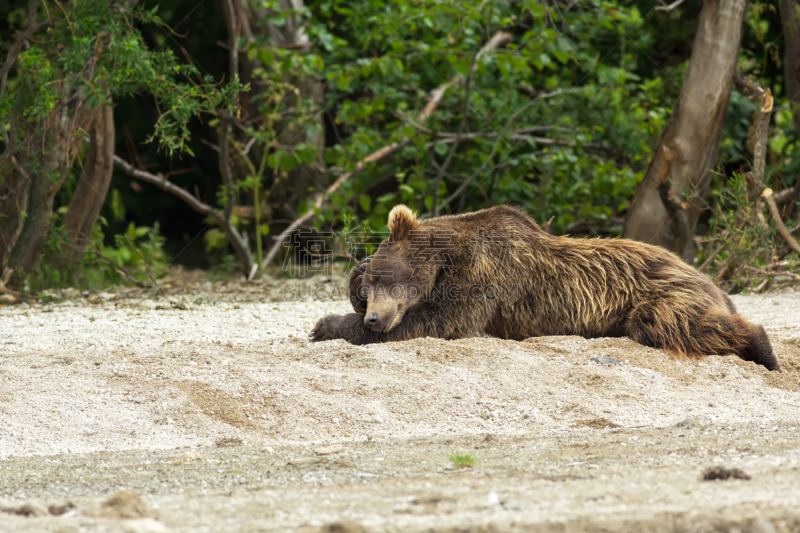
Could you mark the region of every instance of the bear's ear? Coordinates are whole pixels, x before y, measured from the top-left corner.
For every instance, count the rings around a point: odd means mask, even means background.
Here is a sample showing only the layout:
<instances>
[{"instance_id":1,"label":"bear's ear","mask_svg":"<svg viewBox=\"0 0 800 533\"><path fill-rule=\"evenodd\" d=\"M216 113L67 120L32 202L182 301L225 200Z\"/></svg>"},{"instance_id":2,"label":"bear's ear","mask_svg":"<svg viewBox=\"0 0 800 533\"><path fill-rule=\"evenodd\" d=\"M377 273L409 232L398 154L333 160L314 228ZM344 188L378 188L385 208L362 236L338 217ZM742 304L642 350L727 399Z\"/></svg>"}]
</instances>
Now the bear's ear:
<instances>
[{"instance_id":1,"label":"bear's ear","mask_svg":"<svg viewBox=\"0 0 800 533\"><path fill-rule=\"evenodd\" d=\"M406 206L401 204L394 207L391 211L388 218L388 227L395 240L401 240L406 239L410 236L410 232L418 228L419 224L415 214Z\"/></svg>"}]
</instances>

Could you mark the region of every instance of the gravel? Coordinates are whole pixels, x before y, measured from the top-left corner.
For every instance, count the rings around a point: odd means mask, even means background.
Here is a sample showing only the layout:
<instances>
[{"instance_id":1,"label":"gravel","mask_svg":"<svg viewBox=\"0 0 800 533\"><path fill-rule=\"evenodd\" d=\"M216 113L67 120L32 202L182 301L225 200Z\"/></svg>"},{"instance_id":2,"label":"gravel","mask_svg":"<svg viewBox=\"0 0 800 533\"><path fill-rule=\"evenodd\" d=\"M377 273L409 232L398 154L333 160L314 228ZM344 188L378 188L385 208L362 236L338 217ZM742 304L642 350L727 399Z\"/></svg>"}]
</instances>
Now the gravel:
<instances>
[{"instance_id":1,"label":"gravel","mask_svg":"<svg viewBox=\"0 0 800 533\"><path fill-rule=\"evenodd\" d=\"M600 445L623 455L599 466L613 476L650 469L655 456L661 466L700 482L703 463L718 457L753 475L765 496L744 489L730 500L745 509L754 498L770 499L773 488L763 474L772 457L795 475L781 481L783 498L800 497L797 448L800 438L800 299L796 293L733 297L747 319L765 326L786 372L777 374L730 356L680 360L625 339L539 338L520 342L483 338L449 341L426 339L359 347L340 341L310 344L305 337L321 315L350 312L346 301L278 301L286 287L254 285L243 292L186 291L176 295L103 296L74 294L64 302L0 306L0 459L9 478L1 484L0 495L19 504L34 496L47 500L52 491L25 472L51 472L57 462L85 463L94 480L82 485L69 476L63 486L86 510L97 506L114 491L134 485L143 493L174 495L186 509L198 506L199 477L190 479L188 494L162 482L146 457L177 472L201 468L208 483L209 524L226 516L225 507L241 495L228 496L217 464L233 462L246 471L242 487L281 484L301 490L307 484L331 487L332 480L364 510L347 518L347 502L334 497L324 516L287 499L284 515L261 525L290 528L348 518L381 530L425 525L391 510L400 505L384 476L432 475L433 490L463 490L449 480L500 471L532 461L538 476L572 475L577 470L595 476L591 461L562 447L585 446L598 455ZM502 487L487 487L478 501L499 501L495 511L457 512L445 520L440 510L429 509L443 527L464 526L502 511L540 523L556 516L520 507L530 495L510 476L505 495ZM446 471L447 455L455 449L480 449L487 435L507 448L480 452L486 460L473 469ZM374 482L385 493L387 519L373 520L360 485ZM133 473L108 473L115 481L103 481L104 463L129 464L133 453L144 477L134 483ZM647 513L677 512L694 506L690 498L677 505L642 500ZM195 530L179 518L171 503L162 507L161 519L174 530ZM343 469L340 474L306 478L291 471ZM420 446L419 460L399 468L409 447ZM595 517L612 517L614 505L597 503ZM45 525L92 515L84 511L76 518L42 517ZM16 517L12 527L33 527L33 518ZM155 517L140 527L156 530L164 525ZM689 434L696 448L679 448ZM238 519L247 523L255 516L243 510ZM728 442L725 451L713 448L721 438ZM669 493L670 476L658 478ZM271 463L269 476L256 465ZM624 458L626 448L642 456Z\"/></svg>"}]
</instances>

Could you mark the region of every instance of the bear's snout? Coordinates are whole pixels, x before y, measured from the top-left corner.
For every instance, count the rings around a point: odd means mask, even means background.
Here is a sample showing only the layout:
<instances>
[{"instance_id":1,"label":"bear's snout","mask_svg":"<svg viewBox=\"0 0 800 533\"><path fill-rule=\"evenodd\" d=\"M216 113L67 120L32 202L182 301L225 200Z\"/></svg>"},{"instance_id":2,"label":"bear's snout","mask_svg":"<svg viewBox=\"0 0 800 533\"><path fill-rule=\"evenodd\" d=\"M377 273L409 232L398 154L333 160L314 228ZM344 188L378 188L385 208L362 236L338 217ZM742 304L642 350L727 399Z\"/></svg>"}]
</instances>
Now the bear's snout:
<instances>
[{"instance_id":1,"label":"bear's snout","mask_svg":"<svg viewBox=\"0 0 800 533\"><path fill-rule=\"evenodd\" d=\"M382 329L380 318L376 312L365 314L364 323L366 326L374 330L378 330Z\"/></svg>"}]
</instances>

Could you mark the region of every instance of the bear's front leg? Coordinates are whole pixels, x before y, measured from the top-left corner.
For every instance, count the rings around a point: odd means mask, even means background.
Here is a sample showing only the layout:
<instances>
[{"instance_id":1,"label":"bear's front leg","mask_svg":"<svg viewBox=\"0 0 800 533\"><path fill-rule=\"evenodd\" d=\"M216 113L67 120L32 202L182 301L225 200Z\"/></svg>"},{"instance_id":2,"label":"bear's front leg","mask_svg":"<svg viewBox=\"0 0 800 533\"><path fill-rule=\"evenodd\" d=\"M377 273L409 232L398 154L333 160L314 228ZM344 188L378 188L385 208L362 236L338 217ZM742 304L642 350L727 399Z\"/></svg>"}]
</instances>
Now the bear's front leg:
<instances>
[{"instance_id":1,"label":"bear's front leg","mask_svg":"<svg viewBox=\"0 0 800 533\"><path fill-rule=\"evenodd\" d=\"M352 344L359 345L374 343L402 341L425 337L448 339L457 339L475 336L485 329L485 313L475 312L475 306L465 307L450 305L445 307L429 304L409 311L403 317L401 323L389 331L375 331L367 327L364 322L365 315L354 313L343 315L329 315L319 320L309 336L311 342L338 339L343 339Z\"/></svg>"},{"instance_id":2,"label":"bear's front leg","mask_svg":"<svg viewBox=\"0 0 800 533\"><path fill-rule=\"evenodd\" d=\"M363 276L372 256L367 256L352 272L349 281L349 297L354 310L357 313L366 314L367 304L367 300L366 295L362 293Z\"/></svg>"},{"instance_id":3,"label":"bear's front leg","mask_svg":"<svg viewBox=\"0 0 800 533\"><path fill-rule=\"evenodd\" d=\"M376 341L367 339L370 335L374 336L374 332L368 329L364 324L364 314L351 313L346 315L327 315L319 320L309 336L309 340L313 342L339 339L343 339L353 344L363 344Z\"/></svg>"}]
</instances>

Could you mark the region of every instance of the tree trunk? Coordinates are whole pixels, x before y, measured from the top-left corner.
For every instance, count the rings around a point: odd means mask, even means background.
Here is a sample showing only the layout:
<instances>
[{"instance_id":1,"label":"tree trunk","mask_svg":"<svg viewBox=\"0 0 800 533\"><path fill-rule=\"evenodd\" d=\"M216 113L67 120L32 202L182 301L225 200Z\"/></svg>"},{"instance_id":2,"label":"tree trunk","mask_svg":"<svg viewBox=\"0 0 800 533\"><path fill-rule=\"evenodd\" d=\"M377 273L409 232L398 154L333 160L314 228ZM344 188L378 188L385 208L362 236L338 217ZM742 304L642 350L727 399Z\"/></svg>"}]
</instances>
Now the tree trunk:
<instances>
[{"instance_id":1,"label":"tree trunk","mask_svg":"<svg viewBox=\"0 0 800 533\"><path fill-rule=\"evenodd\" d=\"M797 13L795 0L780 0L779 4L785 42L784 55L784 72L786 92L793 114L797 135L800 135L800 25Z\"/></svg>"},{"instance_id":2,"label":"tree trunk","mask_svg":"<svg viewBox=\"0 0 800 533\"><path fill-rule=\"evenodd\" d=\"M717 157L730 95L733 76L738 57L748 0L704 0L689 64L689 69L673 114L663 132L650 165L629 209L624 226L624 237L660 245L675 251L689 263L693 262L695 230ZM659 193L659 185L663 182L669 184L672 198L685 198L685 223L679 224L676 216L670 217ZM672 157L665 162L665 154Z\"/></svg>"},{"instance_id":3,"label":"tree trunk","mask_svg":"<svg viewBox=\"0 0 800 533\"><path fill-rule=\"evenodd\" d=\"M90 146L83 168L81 177L70 201L64 223L70 248L58 262L66 268L81 258L83 251L91 236L92 230L105 201L112 177L115 134L113 107L106 104L94 112L93 126L90 135Z\"/></svg>"},{"instance_id":4,"label":"tree trunk","mask_svg":"<svg viewBox=\"0 0 800 533\"><path fill-rule=\"evenodd\" d=\"M780 0L779 4L785 42L784 55L784 73L786 93L792 112L796 130L796 136L800 137L800 22L798 18L795 0ZM800 199L800 177L798 177L791 197L788 204L786 216L790 219L794 218L798 210L797 203Z\"/></svg>"},{"instance_id":5,"label":"tree trunk","mask_svg":"<svg viewBox=\"0 0 800 533\"><path fill-rule=\"evenodd\" d=\"M31 183L30 178L18 164L11 163L10 156L4 162L4 168L0 169L5 179L0 180L0 280L5 276L5 270L8 266L9 257L17 241L24 224L24 218L23 213L27 214Z\"/></svg>"},{"instance_id":6,"label":"tree trunk","mask_svg":"<svg viewBox=\"0 0 800 533\"><path fill-rule=\"evenodd\" d=\"M8 266L13 269L15 277L34 268L40 254L51 220L55 195L63 184L69 170L69 153L64 147L67 141L59 124L54 124L47 129L46 136L47 151L43 156L43 163L36 173L30 173L30 190L27 215L24 220L24 225L9 258Z\"/></svg>"}]
</instances>

